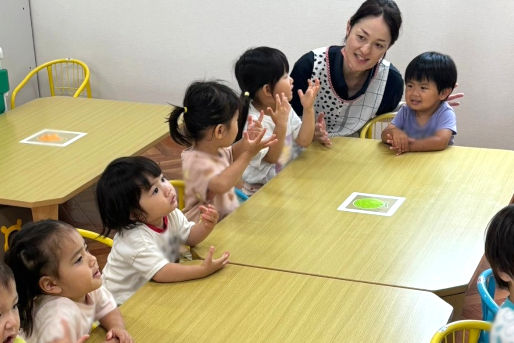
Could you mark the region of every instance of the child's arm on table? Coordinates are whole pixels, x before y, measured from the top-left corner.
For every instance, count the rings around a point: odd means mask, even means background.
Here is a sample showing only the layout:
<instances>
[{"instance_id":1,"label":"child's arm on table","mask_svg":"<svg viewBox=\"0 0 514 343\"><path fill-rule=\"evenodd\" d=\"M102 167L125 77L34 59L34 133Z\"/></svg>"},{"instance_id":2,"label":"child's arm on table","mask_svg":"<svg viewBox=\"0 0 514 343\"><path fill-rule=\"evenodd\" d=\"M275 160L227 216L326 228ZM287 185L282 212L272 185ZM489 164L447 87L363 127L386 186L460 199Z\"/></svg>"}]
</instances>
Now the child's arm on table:
<instances>
[{"instance_id":1,"label":"child's arm on table","mask_svg":"<svg viewBox=\"0 0 514 343\"><path fill-rule=\"evenodd\" d=\"M437 151L446 149L449 143L452 136L452 131L448 129L443 129L436 132L434 136L429 137L422 139L415 139L409 138L408 151L416 152L427 151Z\"/></svg>"},{"instance_id":2,"label":"child's arm on table","mask_svg":"<svg viewBox=\"0 0 514 343\"><path fill-rule=\"evenodd\" d=\"M391 145L390 149L395 150L398 155L404 152L408 151L409 140L411 140L404 131L398 128L393 124L391 123L383 130L381 135L382 141L387 144Z\"/></svg>"},{"instance_id":3,"label":"child's arm on table","mask_svg":"<svg viewBox=\"0 0 514 343\"><path fill-rule=\"evenodd\" d=\"M134 341L130 335L125 329L124 323L120 312L118 308L116 308L100 319L100 324L107 330L106 339L107 342L131 343Z\"/></svg>"},{"instance_id":4,"label":"child's arm on table","mask_svg":"<svg viewBox=\"0 0 514 343\"><path fill-rule=\"evenodd\" d=\"M229 261L230 252L224 252L222 256L217 259L213 259L214 248L212 245L209 250L208 254L201 264L197 265L185 265L177 263L168 263L153 276L152 280L158 282L176 282L202 278L211 274L224 267Z\"/></svg>"},{"instance_id":5,"label":"child's arm on table","mask_svg":"<svg viewBox=\"0 0 514 343\"><path fill-rule=\"evenodd\" d=\"M299 146L303 147L307 147L312 141L314 137L315 127L314 103L320 88L320 83L318 79L313 82L308 79L308 87L305 93L305 95L301 89L297 90L303 109L302 124L299 132L297 137L295 141Z\"/></svg>"},{"instance_id":6,"label":"child's arm on table","mask_svg":"<svg viewBox=\"0 0 514 343\"><path fill-rule=\"evenodd\" d=\"M242 139L235 143L232 147L234 159L233 163L228 166L224 171L213 177L209 180L208 191L217 194L222 194L227 192L238 183L242 176L244 171L252 159L261 149L272 146L277 142L274 135L264 141L263 138L266 130L261 129L261 131L251 137L248 132L244 132Z\"/></svg>"}]
</instances>

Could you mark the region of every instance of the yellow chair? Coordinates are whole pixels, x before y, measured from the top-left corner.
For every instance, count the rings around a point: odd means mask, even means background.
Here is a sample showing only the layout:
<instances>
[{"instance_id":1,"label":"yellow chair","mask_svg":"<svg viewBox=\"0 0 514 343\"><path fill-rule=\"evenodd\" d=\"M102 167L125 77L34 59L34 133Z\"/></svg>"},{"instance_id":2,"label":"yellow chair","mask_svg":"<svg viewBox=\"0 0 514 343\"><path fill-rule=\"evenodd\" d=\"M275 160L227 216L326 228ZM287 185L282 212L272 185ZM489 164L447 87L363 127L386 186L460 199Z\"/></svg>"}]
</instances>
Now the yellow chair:
<instances>
[{"instance_id":1,"label":"yellow chair","mask_svg":"<svg viewBox=\"0 0 514 343\"><path fill-rule=\"evenodd\" d=\"M178 206L179 210L183 210L185 206L185 182L182 180L170 180L169 182L171 183L176 190L177 194L178 202Z\"/></svg>"},{"instance_id":2,"label":"yellow chair","mask_svg":"<svg viewBox=\"0 0 514 343\"><path fill-rule=\"evenodd\" d=\"M460 333L461 337L460 336L459 342L466 343L477 343L479 339L481 331L485 331L489 332L491 329L493 323L479 320L460 320L448 324L440 328L435 335L431 338L431 343L442 343L457 342L456 338L459 338L459 336L455 334Z\"/></svg>"},{"instance_id":3,"label":"yellow chair","mask_svg":"<svg viewBox=\"0 0 514 343\"><path fill-rule=\"evenodd\" d=\"M90 72L88 66L83 62L79 60L68 58L64 59L59 59L48 62L41 65L32 70L13 91L11 97L11 109L15 109L15 100L18 93L27 83L31 78L41 70L45 68L47 69L50 92L50 96L62 95L77 97L86 89L87 97L91 99L91 90L89 81L90 77Z\"/></svg>"},{"instance_id":4,"label":"yellow chair","mask_svg":"<svg viewBox=\"0 0 514 343\"><path fill-rule=\"evenodd\" d=\"M96 232L91 231L78 228L77 229L77 230L82 237L97 241L106 245L112 248L113 244L113 240L111 238L102 236L100 235Z\"/></svg>"},{"instance_id":5,"label":"yellow chair","mask_svg":"<svg viewBox=\"0 0 514 343\"><path fill-rule=\"evenodd\" d=\"M390 112L377 116L366 123L366 125L361 129L360 138L375 139L381 139L381 132L385 129L395 116L397 112Z\"/></svg>"},{"instance_id":6,"label":"yellow chair","mask_svg":"<svg viewBox=\"0 0 514 343\"><path fill-rule=\"evenodd\" d=\"M21 230L22 225L22 221L21 219L17 219L17 223L16 224L9 227L3 226L0 228L2 233L4 236L4 252L6 252L9 248L9 238L12 233L12 232Z\"/></svg>"}]
</instances>

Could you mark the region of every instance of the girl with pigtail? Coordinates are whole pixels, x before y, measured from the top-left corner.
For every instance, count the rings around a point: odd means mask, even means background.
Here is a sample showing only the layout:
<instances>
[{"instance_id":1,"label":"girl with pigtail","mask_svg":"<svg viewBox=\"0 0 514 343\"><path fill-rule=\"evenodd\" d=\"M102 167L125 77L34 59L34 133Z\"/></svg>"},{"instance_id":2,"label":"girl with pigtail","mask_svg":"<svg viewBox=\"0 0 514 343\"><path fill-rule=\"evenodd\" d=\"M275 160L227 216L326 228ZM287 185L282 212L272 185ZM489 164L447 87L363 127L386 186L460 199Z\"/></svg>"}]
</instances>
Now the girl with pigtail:
<instances>
[{"instance_id":1,"label":"girl with pigtail","mask_svg":"<svg viewBox=\"0 0 514 343\"><path fill-rule=\"evenodd\" d=\"M293 80L289 75L289 66L286 56L279 50L268 47L259 47L250 49L243 53L236 63L235 68L235 76L243 94L248 94L239 119L239 127L240 133L260 126L268 131L264 137L272 134L276 135L277 143L270 147L262 150L253 158L243 175L243 190L246 195L252 195L279 172L285 165L295 158L300 148L308 146L313 140L315 129L314 103L320 87L319 80L307 80L308 86L305 91L299 90L298 94L303 108L303 119L299 118L289 103L293 97ZM252 122L253 128L247 124Z\"/></svg>"},{"instance_id":2,"label":"girl with pigtail","mask_svg":"<svg viewBox=\"0 0 514 343\"><path fill-rule=\"evenodd\" d=\"M185 207L183 211L187 218L192 221L197 221L200 216L200 206L211 204L219 211L220 220L240 205L233 188L240 182L242 174L250 161L260 150L271 146L276 142L275 135L271 135L267 139L263 139L265 131L250 119L248 123L249 130L243 134L241 139L234 143L238 132L238 118L242 101L232 89L216 81L195 82L188 87L183 102L183 107L176 106L168 119L171 138L176 142L186 147L182 154L182 165L185 184Z\"/></svg>"}]
</instances>

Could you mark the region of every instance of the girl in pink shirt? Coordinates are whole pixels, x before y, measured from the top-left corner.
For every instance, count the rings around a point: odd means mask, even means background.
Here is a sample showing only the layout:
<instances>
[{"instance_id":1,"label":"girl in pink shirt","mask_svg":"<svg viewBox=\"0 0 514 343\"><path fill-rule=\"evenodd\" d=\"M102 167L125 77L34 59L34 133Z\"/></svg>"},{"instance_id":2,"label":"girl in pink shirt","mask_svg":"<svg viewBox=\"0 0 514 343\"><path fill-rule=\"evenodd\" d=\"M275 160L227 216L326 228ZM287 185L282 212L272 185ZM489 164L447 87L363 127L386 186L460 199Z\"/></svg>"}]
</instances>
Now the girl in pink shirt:
<instances>
[{"instance_id":1,"label":"girl in pink shirt","mask_svg":"<svg viewBox=\"0 0 514 343\"><path fill-rule=\"evenodd\" d=\"M217 209L222 219L240 205L233 188L238 184L245 169L251 160L261 149L268 147L276 142L275 135L263 140L265 132L257 122L249 121L249 132L245 132L242 139L234 143L238 132L238 123L239 111L243 99L239 98L232 89L218 82L210 82L195 82L188 87L183 102L183 107L177 106L172 112L168 120L171 138L179 144L188 148L182 152L182 165L185 184L185 207L183 211L188 220L197 221L200 216L200 206L211 204Z\"/></svg>"}]
</instances>

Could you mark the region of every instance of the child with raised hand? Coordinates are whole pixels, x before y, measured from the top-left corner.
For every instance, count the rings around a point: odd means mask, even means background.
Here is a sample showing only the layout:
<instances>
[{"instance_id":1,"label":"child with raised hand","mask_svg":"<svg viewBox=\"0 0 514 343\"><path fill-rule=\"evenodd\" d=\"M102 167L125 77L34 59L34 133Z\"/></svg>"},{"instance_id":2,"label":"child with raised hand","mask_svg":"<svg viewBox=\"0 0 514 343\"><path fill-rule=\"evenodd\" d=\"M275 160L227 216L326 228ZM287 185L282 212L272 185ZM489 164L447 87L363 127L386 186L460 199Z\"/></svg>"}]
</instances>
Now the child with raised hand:
<instances>
[{"instance_id":1,"label":"child with raised hand","mask_svg":"<svg viewBox=\"0 0 514 343\"><path fill-rule=\"evenodd\" d=\"M149 280L160 282L177 282L205 277L224 267L228 262L229 253L225 252L219 259L213 259L214 247L210 248L208 255L202 263L197 265L179 265L180 249L181 243L193 246L205 239L218 221L218 211L211 205L201 207L201 219L198 223L190 222L177 207L177 195L175 189L163 175L159 166L153 160L140 156L115 158L107 167L101 176L97 186L97 201L104 228L103 234L108 235L111 229L118 231L114 237L113 245L103 272L103 278L106 288L112 292L117 304L121 304Z\"/></svg>"},{"instance_id":2,"label":"child with raised hand","mask_svg":"<svg viewBox=\"0 0 514 343\"><path fill-rule=\"evenodd\" d=\"M490 342L501 343L514 342L514 323L512 319L514 316L514 205L508 205L498 212L492 219L489 224L486 232L485 249L485 255L492 269L495 280L498 287L504 289L508 289L510 294L505 301L496 314L490 336Z\"/></svg>"},{"instance_id":3,"label":"child with raised hand","mask_svg":"<svg viewBox=\"0 0 514 343\"><path fill-rule=\"evenodd\" d=\"M239 120L240 132L253 129L247 124L247 117L252 119L253 127L260 125L268 131L264 137L274 134L278 140L276 144L260 151L252 160L243 175L243 191L248 195L252 195L279 172L286 164L295 158L300 147L307 147L313 140L315 128L314 102L320 87L319 80L308 81L308 87L304 94L302 90L298 92L303 108L303 116L301 120L288 103L292 100L293 81L289 74L289 66L286 56L279 50L268 47L260 47L250 49L243 53L236 63L235 68L235 75L245 101Z\"/></svg>"},{"instance_id":4,"label":"child with raised hand","mask_svg":"<svg viewBox=\"0 0 514 343\"><path fill-rule=\"evenodd\" d=\"M15 276L22 333L28 343L33 342L42 343L49 342L82 341L91 330L93 322L99 320L101 325L107 330L106 341L131 343L132 339L125 329L121 315L110 292L102 286L101 274L95 257L88 252L85 242L76 229L63 222L52 220L27 223L15 236L10 247L5 256L5 261L11 268ZM63 340L67 335L69 339Z\"/></svg>"},{"instance_id":5,"label":"child with raised hand","mask_svg":"<svg viewBox=\"0 0 514 343\"><path fill-rule=\"evenodd\" d=\"M398 155L410 151L432 151L443 150L449 145L453 145L454 137L457 133L455 112L446 101L456 85L457 77L457 70L455 64L450 56L434 52L425 52L414 58L406 68L405 77L405 97L406 105L402 106L395 117L382 133L382 141L391 145L390 149Z\"/></svg>"},{"instance_id":6,"label":"child with raised hand","mask_svg":"<svg viewBox=\"0 0 514 343\"><path fill-rule=\"evenodd\" d=\"M176 106L168 119L171 138L179 144L188 147L182 153L182 163L185 186L185 207L183 211L188 219L196 221L200 218L201 207L211 203L219 212L221 219L233 211L239 206L239 202L234 191L234 187L239 184L244 171L253 157L262 149L273 145L276 141L273 134L263 141L265 131L250 121L251 130L234 143L238 132L238 120L241 101L232 89L218 82L195 82L187 88L183 103L184 107Z\"/></svg>"}]
</instances>

